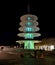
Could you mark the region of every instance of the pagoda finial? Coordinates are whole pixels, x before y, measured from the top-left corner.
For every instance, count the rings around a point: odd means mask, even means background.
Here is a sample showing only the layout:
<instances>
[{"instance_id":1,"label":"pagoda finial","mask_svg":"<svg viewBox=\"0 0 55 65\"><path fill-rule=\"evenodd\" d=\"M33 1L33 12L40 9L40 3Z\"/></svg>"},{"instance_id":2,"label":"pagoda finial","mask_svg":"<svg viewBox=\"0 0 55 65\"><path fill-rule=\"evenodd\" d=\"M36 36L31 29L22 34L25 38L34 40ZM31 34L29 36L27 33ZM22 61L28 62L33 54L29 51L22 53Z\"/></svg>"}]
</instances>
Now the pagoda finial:
<instances>
[{"instance_id":1,"label":"pagoda finial","mask_svg":"<svg viewBox=\"0 0 55 65\"><path fill-rule=\"evenodd\" d=\"M28 13L30 13L30 5L28 3Z\"/></svg>"}]
</instances>

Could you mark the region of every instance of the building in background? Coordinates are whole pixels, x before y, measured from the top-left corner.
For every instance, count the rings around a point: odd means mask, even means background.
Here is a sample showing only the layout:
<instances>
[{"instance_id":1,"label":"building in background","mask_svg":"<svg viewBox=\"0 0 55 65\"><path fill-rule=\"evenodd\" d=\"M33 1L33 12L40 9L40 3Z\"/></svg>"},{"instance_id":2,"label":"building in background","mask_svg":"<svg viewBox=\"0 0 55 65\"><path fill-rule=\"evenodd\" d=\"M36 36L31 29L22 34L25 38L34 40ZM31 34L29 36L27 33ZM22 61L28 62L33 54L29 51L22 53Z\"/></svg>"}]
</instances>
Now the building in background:
<instances>
[{"instance_id":1,"label":"building in background","mask_svg":"<svg viewBox=\"0 0 55 65\"><path fill-rule=\"evenodd\" d=\"M36 49L41 50L39 49L43 50L48 51L53 51L55 48L55 38L45 38L41 40L43 41L42 42L38 44L35 44Z\"/></svg>"}]
</instances>

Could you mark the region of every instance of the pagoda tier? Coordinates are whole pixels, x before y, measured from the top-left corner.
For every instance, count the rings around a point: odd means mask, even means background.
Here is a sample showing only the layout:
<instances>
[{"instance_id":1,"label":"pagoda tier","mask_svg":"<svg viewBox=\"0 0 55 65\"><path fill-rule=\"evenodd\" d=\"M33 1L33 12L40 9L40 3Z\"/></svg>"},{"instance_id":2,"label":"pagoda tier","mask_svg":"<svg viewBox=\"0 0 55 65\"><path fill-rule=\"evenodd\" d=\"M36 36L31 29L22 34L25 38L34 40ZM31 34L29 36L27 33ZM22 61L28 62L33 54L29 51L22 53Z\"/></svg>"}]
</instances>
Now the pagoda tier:
<instances>
[{"instance_id":1,"label":"pagoda tier","mask_svg":"<svg viewBox=\"0 0 55 65\"><path fill-rule=\"evenodd\" d=\"M38 17L34 15L30 14L27 14L20 17L21 22L22 21L26 21L29 20L33 21L34 19L34 21L38 20ZM31 18L30 19L30 17L31 17ZM27 20L27 18L28 18L28 19Z\"/></svg>"},{"instance_id":2,"label":"pagoda tier","mask_svg":"<svg viewBox=\"0 0 55 65\"><path fill-rule=\"evenodd\" d=\"M23 26L24 27L19 27L21 28L17 29L23 32L35 32L40 30L40 28L38 27L33 26L29 27Z\"/></svg>"},{"instance_id":3,"label":"pagoda tier","mask_svg":"<svg viewBox=\"0 0 55 65\"><path fill-rule=\"evenodd\" d=\"M26 41L30 41L28 40L18 40L20 41L15 41L17 42L21 44L22 44ZM29 40L32 41L36 44L37 43L41 43L43 41L35 40Z\"/></svg>"},{"instance_id":4,"label":"pagoda tier","mask_svg":"<svg viewBox=\"0 0 55 65\"><path fill-rule=\"evenodd\" d=\"M34 26L38 26L40 24L38 22L34 20L33 22L33 20L27 21L28 20L20 22L20 25L23 26L27 26L27 24L31 25ZM27 23L27 22L28 22L29 23Z\"/></svg>"},{"instance_id":5,"label":"pagoda tier","mask_svg":"<svg viewBox=\"0 0 55 65\"><path fill-rule=\"evenodd\" d=\"M34 37L38 37L42 35L39 33L20 33L16 35L19 35L17 36L24 37L26 39L34 39Z\"/></svg>"}]
</instances>

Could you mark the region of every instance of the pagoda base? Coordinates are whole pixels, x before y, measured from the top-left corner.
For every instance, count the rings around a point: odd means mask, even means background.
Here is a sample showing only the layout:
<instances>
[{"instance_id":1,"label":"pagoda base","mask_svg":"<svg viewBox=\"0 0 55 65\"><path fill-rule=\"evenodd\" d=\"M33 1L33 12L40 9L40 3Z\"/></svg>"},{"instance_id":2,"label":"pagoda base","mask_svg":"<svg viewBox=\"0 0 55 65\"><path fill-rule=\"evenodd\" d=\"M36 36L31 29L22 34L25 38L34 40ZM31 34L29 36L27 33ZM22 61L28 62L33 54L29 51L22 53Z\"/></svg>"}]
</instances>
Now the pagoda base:
<instances>
[{"instance_id":1,"label":"pagoda base","mask_svg":"<svg viewBox=\"0 0 55 65\"><path fill-rule=\"evenodd\" d=\"M32 49L35 49L35 45L33 44L37 43L37 44L41 42L42 41L34 40L18 40L20 41L15 41L20 44L24 44L24 49L30 49L28 50Z\"/></svg>"}]
</instances>

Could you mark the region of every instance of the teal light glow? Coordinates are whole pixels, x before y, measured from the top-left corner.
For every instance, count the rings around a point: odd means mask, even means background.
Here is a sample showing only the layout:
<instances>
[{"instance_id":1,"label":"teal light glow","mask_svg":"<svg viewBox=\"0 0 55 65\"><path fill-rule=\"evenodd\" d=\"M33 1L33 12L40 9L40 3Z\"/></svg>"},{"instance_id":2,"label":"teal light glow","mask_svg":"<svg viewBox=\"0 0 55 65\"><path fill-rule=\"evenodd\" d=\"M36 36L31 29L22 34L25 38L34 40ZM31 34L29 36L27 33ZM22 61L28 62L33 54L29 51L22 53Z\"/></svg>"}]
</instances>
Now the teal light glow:
<instances>
[{"instance_id":1,"label":"teal light glow","mask_svg":"<svg viewBox=\"0 0 55 65\"><path fill-rule=\"evenodd\" d=\"M25 32L33 32L35 30L33 28L27 27L25 28Z\"/></svg>"},{"instance_id":2,"label":"teal light glow","mask_svg":"<svg viewBox=\"0 0 55 65\"><path fill-rule=\"evenodd\" d=\"M33 39L34 38L34 34L32 33L27 33L24 35L25 39Z\"/></svg>"},{"instance_id":3,"label":"teal light glow","mask_svg":"<svg viewBox=\"0 0 55 65\"><path fill-rule=\"evenodd\" d=\"M31 17L26 18L29 20L31 20Z\"/></svg>"},{"instance_id":4,"label":"teal light glow","mask_svg":"<svg viewBox=\"0 0 55 65\"><path fill-rule=\"evenodd\" d=\"M29 41L25 41L24 44L24 49L34 49L34 41L30 41L29 39Z\"/></svg>"},{"instance_id":5,"label":"teal light glow","mask_svg":"<svg viewBox=\"0 0 55 65\"><path fill-rule=\"evenodd\" d=\"M33 24L33 22L26 22L26 26L32 26Z\"/></svg>"}]
</instances>

